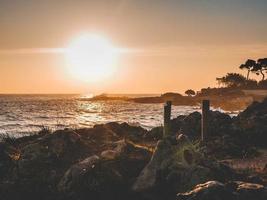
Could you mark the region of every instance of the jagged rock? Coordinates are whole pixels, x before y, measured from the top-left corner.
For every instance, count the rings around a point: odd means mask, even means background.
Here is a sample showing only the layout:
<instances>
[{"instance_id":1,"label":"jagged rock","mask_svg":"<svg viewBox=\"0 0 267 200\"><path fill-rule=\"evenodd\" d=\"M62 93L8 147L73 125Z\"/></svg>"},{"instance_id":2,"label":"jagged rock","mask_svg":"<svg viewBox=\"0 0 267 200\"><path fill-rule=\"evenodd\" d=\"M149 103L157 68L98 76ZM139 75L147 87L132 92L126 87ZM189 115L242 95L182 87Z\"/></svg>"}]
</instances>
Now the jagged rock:
<instances>
[{"instance_id":1,"label":"jagged rock","mask_svg":"<svg viewBox=\"0 0 267 200\"><path fill-rule=\"evenodd\" d=\"M85 199L89 198L96 199L115 199L122 198L127 191L127 189L134 179L148 162L151 156L148 150L138 147L124 140L121 140L114 143L114 146L112 150L107 150L101 153L101 159L97 155L88 158L81 162L72 166L65 174L58 185L59 192L65 194L63 198L72 199Z\"/></svg>"},{"instance_id":2,"label":"jagged rock","mask_svg":"<svg viewBox=\"0 0 267 200\"><path fill-rule=\"evenodd\" d=\"M255 200L253 199L261 200L265 200L267 197L267 188L262 185L242 182L230 182L226 184L221 183L217 181L211 181L195 186L191 191L184 193L179 193L177 196L177 200L214 200L249 200Z\"/></svg>"},{"instance_id":3,"label":"jagged rock","mask_svg":"<svg viewBox=\"0 0 267 200\"><path fill-rule=\"evenodd\" d=\"M65 192L70 190L74 187L79 185L79 181L80 181L82 176L88 171L94 168L96 163L99 161L99 157L95 155L90 157L89 157L77 164L76 164L73 166L68 170L60 181L58 187L59 191L61 191Z\"/></svg>"}]
</instances>

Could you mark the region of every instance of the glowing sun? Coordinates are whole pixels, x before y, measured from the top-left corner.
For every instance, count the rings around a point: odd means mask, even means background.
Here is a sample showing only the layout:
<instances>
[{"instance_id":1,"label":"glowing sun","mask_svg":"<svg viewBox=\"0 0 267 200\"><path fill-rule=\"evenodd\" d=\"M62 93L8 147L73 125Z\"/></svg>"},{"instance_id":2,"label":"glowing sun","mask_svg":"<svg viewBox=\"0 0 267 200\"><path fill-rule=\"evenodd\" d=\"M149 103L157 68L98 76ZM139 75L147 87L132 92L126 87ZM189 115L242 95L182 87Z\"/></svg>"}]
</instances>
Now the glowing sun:
<instances>
[{"instance_id":1,"label":"glowing sun","mask_svg":"<svg viewBox=\"0 0 267 200\"><path fill-rule=\"evenodd\" d=\"M73 40L68 47L66 51L67 65L68 70L71 75L75 78L79 80L91 82L92 81L100 81L105 79L111 76L115 70L115 65L117 58L118 54L116 49L107 38L103 37L99 35L89 34L85 34Z\"/></svg>"}]
</instances>

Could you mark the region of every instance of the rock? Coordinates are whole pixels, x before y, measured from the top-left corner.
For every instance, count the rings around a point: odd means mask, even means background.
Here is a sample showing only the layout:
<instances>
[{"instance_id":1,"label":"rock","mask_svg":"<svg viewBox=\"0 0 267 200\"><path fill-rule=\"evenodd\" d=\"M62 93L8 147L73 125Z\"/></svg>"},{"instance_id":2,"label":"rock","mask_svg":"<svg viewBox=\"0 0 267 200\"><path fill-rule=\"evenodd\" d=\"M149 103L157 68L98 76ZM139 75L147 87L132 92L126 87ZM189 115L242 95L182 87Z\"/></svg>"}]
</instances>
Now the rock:
<instances>
[{"instance_id":1,"label":"rock","mask_svg":"<svg viewBox=\"0 0 267 200\"><path fill-rule=\"evenodd\" d=\"M255 199L260 200L267 199L267 187L266 189L263 185L250 183L239 182L235 182L237 183L237 187L236 192L240 195L240 199L243 200L250 200Z\"/></svg>"},{"instance_id":2,"label":"rock","mask_svg":"<svg viewBox=\"0 0 267 200\"><path fill-rule=\"evenodd\" d=\"M159 141L155 151L149 163L143 170L137 179L133 186L133 190L137 192L142 192L142 191L151 189L156 186L157 182L157 173L158 173L160 169L162 164L165 160L167 158L172 154L172 150L170 145L169 145L167 140L162 140L164 141Z\"/></svg>"},{"instance_id":3,"label":"rock","mask_svg":"<svg viewBox=\"0 0 267 200\"><path fill-rule=\"evenodd\" d=\"M147 164L151 158L152 154L149 150L143 147L139 146L137 146L134 144L125 140L122 140L115 142L112 150L115 154L115 157L112 159L114 163L119 169L120 172L127 181L131 182L139 175L142 170Z\"/></svg>"},{"instance_id":4,"label":"rock","mask_svg":"<svg viewBox=\"0 0 267 200\"><path fill-rule=\"evenodd\" d=\"M96 155L88 158L81 162L72 166L65 174L58 185L59 192L64 194L64 198L71 199L85 199L89 198L98 199L116 199L121 198L129 192L128 190L134 179L141 171L148 162L151 157L151 153L147 150L143 148L135 146L125 140L121 140L113 143L113 149L103 151L100 158Z\"/></svg>"},{"instance_id":5,"label":"rock","mask_svg":"<svg viewBox=\"0 0 267 200\"><path fill-rule=\"evenodd\" d=\"M195 186L193 190L185 193L179 193L177 196L177 200L237 200L237 196L227 189L224 184L221 183L217 181L211 181Z\"/></svg>"},{"instance_id":6,"label":"rock","mask_svg":"<svg viewBox=\"0 0 267 200\"><path fill-rule=\"evenodd\" d=\"M201 123L201 114L198 112L194 112L190 114L189 115L184 117L180 123L179 120L179 116L175 121L174 119L174 123L176 120L176 123L180 124L179 130L177 130L178 127L176 127L176 132L178 131L192 139L195 139L200 137ZM176 126L172 125L172 128Z\"/></svg>"},{"instance_id":7,"label":"rock","mask_svg":"<svg viewBox=\"0 0 267 200\"><path fill-rule=\"evenodd\" d=\"M212 161L206 161L202 156L186 138L185 136L180 136L175 146L170 142L170 138L166 138L158 142L156 149L149 163L143 170L137 179L132 188L136 192L142 195L150 195L149 199L173 198L178 191L184 191L192 187L197 184L202 183L211 179L216 179L220 180L223 179L222 173L230 178L231 175L226 166L218 164Z\"/></svg>"},{"instance_id":8,"label":"rock","mask_svg":"<svg viewBox=\"0 0 267 200\"><path fill-rule=\"evenodd\" d=\"M250 145L254 145L262 148L262 147L266 149L267 145L265 141L267 141L267 133L266 135L267 129L267 122L266 124L267 118L267 98L262 102L255 102L249 106L248 107L247 109L240 113L236 119L235 120L235 124L245 135L246 133L247 141Z\"/></svg>"},{"instance_id":9,"label":"rock","mask_svg":"<svg viewBox=\"0 0 267 200\"><path fill-rule=\"evenodd\" d=\"M136 143L141 142L142 142L145 135L146 135L147 131L141 127L131 126L129 124L125 123L109 122L111 123L95 125L93 128L89 129L85 128L76 130L76 132L80 134L84 139L89 140L87 139L94 140L91 142L98 143L103 143L105 144L117 141L123 139L131 140L132 141Z\"/></svg>"},{"instance_id":10,"label":"rock","mask_svg":"<svg viewBox=\"0 0 267 200\"><path fill-rule=\"evenodd\" d=\"M61 131L57 131L53 134L42 135L31 140L23 141L23 143L18 145L20 149L20 157L15 161L15 165L2 180L2 184L0 187L0 192L2 195L2 188L7 188L4 192L8 198L5 199L15 199L14 194L18 197L26 199L43 198L48 198L56 194L56 184L64 173L63 171L85 154L87 153L87 148L80 142L80 137L76 132L68 130L63 130Z\"/></svg>"},{"instance_id":11,"label":"rock","mask_svg":"<svg viewBox=\"0 0 267 200\"><path fill-rule=\"evenodd\" d=\"M143 127L130 126L129 124L125 123L121 123L121 124L113 122L112 122L104 125L104 127L114 132L121 138L125 138L130 140L134 142L138 142L142 141L142 140L144 136L147 132L148 131L142 128Z\"/></svg>"},{"instance_id":12,"label":"rock","mask_svg":"<svg viewBox=\"0 0 267 200\"><path fill-rule=\"evenodd\" d=\"M74 165L68 170L60 181L58 185L58 190L64 194L64 199L110 199L116 199L122 194L121 190L125 190L125 186L124 184L122 175L118 171L112 167L109 162L101 160L98 156L93 156L86 159L79 163Z\"/></svg>"},{"instance_id":13,"label":"rock","mask_svg":"<svg viewBox=\"0 0 267 200\"><path fill-rule=\"evenodd\" d=\"M111 124L95 126L94 128L73 130L68 129L56 131L53 133L41 133L36 135L15 139L13 143L0 143L0 195L4 200L27 199L60 199L62 194L70 197L77 191L81 191L81 196L77 196L78 199L89 192L91 195L99 195L100 188L104 187L103 191L107 191L107 194L119 194L119 190L127 191L126 186L129 189L134 180L149 161L151 157L151 152L146 148L127 140L131 137L135 140L143 141L143 136L147 131L139 127L132 127L126 124L111 123ZM97 180L99 184L98 188L98 192L87 191L87 184L83 182L81 188L77 189L79 180L88 181L90 185L95 184L86 176L93 176L93 181ZM91 163L91 159L85 159L95 155L100 156L96 163L97 169L90 169ZM79 174L79 167L83 169L89 169L84 173ZM94 190L94 186L89 188ZM71 181L72 177L75 181ZM114 189L114 193L110 190ZM111 184L114 188L110 187Z\"/></svg>"},{"instance_id":14,"label":"rock","mask_svg":"<svg viewBox=\"0 0 267 200\"><path fill-rule=\"evenodd\" d=\"M101 154L101 157L108 160L112 160L117 158L123 154L126 150L127 146L132 144L128 143L124 140L121 140L116 142L112 145L113 147L113 149L103 151Z\"/></svg>"},{"instance_id":15,"label":"rock","mask_svg":"<svg viewBox=\"0 0 267 200\"><path fill-rule=\"evenodd\" d=\"M220 200L255 200L253 199L261 200L265 200L267 196L267 188L262 185L242 182L230 182L226 184L221 183L217 181L210 181L205 183L197 185L190 191L185 193L179 193L177 196L177 200L209 200L213 199Z\"/></svg>"},{"instance_id":16,"label":"rock","mask_svg":"<svg viewBox=\"0 0 267 200\"><path fill-rule=\"evenodd\" d=\"M118 153L116 151L112 150L105 150L107 151L103 151L101 154L101 157L104 159L109 160L111 160L115 159L118 155Z\"/></svg>"},{"instance_id":17,"label":"rock","mask_svg":"<svg viewBox=\"0 0 267 200\"><path fill-rule=\"evenodd\" d=\"M147 132L148 133L144 136L145 140L152 141L157 141L163 138L163 127L156 127L154 128Z\"/></svg>"},{"instance_id":18,"label":"rock","mask_svg":"<svg viewBox=\"0 0 267 200\"><path fill-rule=\"evenodd\" d=\"M198 112L194 112L186 116L179 116L171 121L171 129L173 133L175 133L179 132L183 134L188 136L191 139L198 139L200 138L201 128L201 114ZM232 127L232 119L229 115L222 113L218 111L210 111L209 123L213 125L209 127L209 137L220 136L230 133L231 133Z\"/></svg>"},{"instance_id":19,"label":"rock","mask_svg":"<svg viewBox=\"0 0 267 200\"><path fill-rule=\"evenodd\" d=\"M63 161L65 164L73 162L73 160L78 159L80 155L79 155L82 151L86 151L86 147L80 143L80 137L77 133L73 131L66 130L64 131L56 131L54 134L46 135L31 143L30 143L21 149L21 156L18 161L19 175L24 176L32 176L40 174L40 168L50 169L51 168L57 168L56 164L58 164Z\"/></svg>"},{"instance_id":20,"label":"rock","mask_svg":"<svg viewBox=\"0 0 267 200\"><path fill-rule=\"evenodd\" d=\"M221 136L233 133L233 129L232 125L233 121L231 117L228 114L222 113L218 111L211 111L210 114L209 119L209 123L213 126L209 126L209 135L210 137L217 136Z\"/></svg>"},{"instance_id":21,"label":"rock","mask_svg":"<svg viewBox=\"0 0 267 200\"><path fill-rule=\"evenodd\" d=\"M87 158L79 163L74 165L65 173L63 177L60 181L58 185L59 192L60 191L66 192L74 188L76 184L79 184L79 182L82 176L88 171L94 168L95 164L99 161L99 157L95 155L88 158Z\"/></svg>"}]
</instances>

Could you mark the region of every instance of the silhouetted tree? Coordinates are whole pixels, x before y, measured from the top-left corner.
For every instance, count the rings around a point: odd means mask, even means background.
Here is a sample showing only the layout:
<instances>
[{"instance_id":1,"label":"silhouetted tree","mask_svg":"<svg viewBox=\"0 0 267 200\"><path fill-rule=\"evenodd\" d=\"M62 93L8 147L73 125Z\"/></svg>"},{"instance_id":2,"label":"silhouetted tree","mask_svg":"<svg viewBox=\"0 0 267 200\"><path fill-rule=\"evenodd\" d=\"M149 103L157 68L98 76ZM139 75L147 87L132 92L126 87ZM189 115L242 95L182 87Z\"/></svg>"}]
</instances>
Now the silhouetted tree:
<instances>
[{"instance_id":1,"label":"silhouetted tree","mask_svg":"<svg viewBox=\"0 0 267 200\"><path fill-rule=\"evenodd\" d=\"M248 59L244 64L241 64L239 68L243 70L244 69L248 70L247 71L247 75L246 79L249 80L249 76L251 71L253 70L256 65L257 64L255 60Z\"/></svg>"},{"instance_id":2,"label":"silhouetted tree","mask_svg":"<svg viewBox=\"0 0 267 200\"><path fill-rule=\"evenodd\" d=\"M193 96L197 94L196 93L194 90L190 89L189 89L185 91L185 94L189 96Z\"/></svg>"},{"instance_id":3,"label":"silhouetted tree","mask_svg":"<svg viewBox=\"0 0 267 200\"><path fill-rule=\"evenodd\" d=\"M220 78L216 78L216 79L220 85L221 84L222 84L226 86L227 87L239 87L244 86L246 82L246 78L242 75L237 73L229 73L225 76Z\"/></svg>"},{"instance_id":4,"label":"silhouetted tree","mask_svg":"<svg viewBox=\"0 0 267 200\"><path fill-rule=\"evenodd\" d=\"M259 72L262 76L262 81L265 80L265 76L264 72L267 72L267 58L260 58L262 59L258 59L257 64L257 68Z\"/></svg>"}]
</instances>

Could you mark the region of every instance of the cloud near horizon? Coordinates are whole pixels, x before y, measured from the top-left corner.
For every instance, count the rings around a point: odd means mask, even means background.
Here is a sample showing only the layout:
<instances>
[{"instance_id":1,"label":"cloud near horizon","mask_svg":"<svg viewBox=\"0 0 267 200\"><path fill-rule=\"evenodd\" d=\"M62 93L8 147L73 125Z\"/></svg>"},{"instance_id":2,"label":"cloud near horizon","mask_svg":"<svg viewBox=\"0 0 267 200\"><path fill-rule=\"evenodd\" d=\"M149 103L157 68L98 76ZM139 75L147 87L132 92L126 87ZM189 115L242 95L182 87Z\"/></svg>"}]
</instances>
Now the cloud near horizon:
<instances>
[{"instance_id":1,"label":"cloud near horizon","mask_svg":"<svg viewBox=\"0 0 267 200\"><path fill-rule=\"evenodd\" d=\"M267 52L267 44L265 45L219 45L221 46L213 45L199 45L195 46L191 45L185 46L170 46L139 48L117 48L120 54L127 54L131 56L146 56L150 57L157 56L172 56L187 55L191 57L195 55L198 56L202 55L203 56L210 56L216 54L218 55L223 54L230 52L241 56L250 53L252 57L259 54L263 52ZM0 49L0 55L6 55L27 54L63 54L67 52L67 48L63 48L59 47L60 48L28 48L6 49Z\"/></svg>"}]
</instances>

